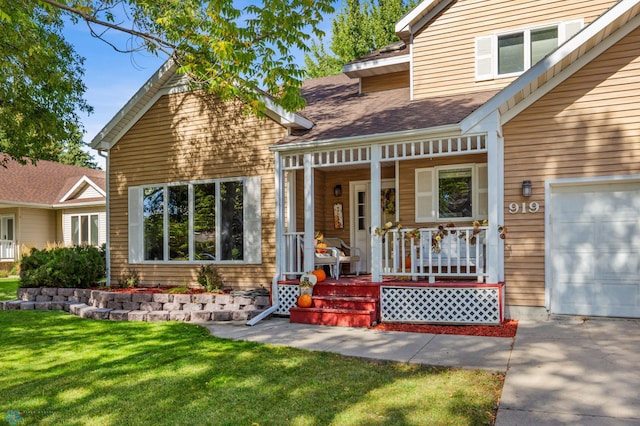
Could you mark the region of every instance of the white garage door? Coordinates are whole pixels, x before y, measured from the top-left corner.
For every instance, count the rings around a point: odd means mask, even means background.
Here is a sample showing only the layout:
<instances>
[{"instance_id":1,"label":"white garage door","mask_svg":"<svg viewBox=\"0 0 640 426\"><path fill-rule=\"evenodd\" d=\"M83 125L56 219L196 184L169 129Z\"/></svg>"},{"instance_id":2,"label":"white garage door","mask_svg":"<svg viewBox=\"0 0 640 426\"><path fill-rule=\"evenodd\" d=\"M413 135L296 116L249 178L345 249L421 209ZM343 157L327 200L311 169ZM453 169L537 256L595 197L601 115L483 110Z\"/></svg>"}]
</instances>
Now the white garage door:
<instances>
[{"instance_id":1,"label":"white garage door","mask_svg":"<svg viewBox=\"0 0 640 426\"><path fill-rule=\"evenodd\" d=\"M553 314L562 314L625 317L640 317L640 182L627 183L594 184L551 187L551 198L547 204L550 208L550 232L546 235L550 240L549 267L550 279L550 307Z\"/></svg>"}]
</instances>

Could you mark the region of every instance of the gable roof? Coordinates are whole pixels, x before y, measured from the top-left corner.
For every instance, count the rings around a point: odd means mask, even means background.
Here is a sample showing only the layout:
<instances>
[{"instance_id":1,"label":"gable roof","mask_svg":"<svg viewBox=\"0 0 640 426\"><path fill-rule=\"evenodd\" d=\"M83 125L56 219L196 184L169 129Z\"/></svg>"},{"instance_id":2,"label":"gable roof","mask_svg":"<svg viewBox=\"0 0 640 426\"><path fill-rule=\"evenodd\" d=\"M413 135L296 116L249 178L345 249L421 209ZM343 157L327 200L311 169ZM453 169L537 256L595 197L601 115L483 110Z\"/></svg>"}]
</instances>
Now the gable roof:
<instances>
[{"instance_id":1,"label":"gable roof","mask_svg":"<svg viewBox=\"0 0 640 426\"><path fill-rule=\"evenodd\" d=\"M38 161L36 165L29 163L22 165L13 160L8 160L6 167L0 167L0 206L29 206L45 208L62 208L68 206L93 205L105 205L106 176L104 171L68 165L44 160ZM90 187L93 191L87 191L88 196L83 198L82 193Z\"/></svg>"},{"instance_id":2,"label":"gable roof","mask_svg":"<svg viewBox=\"0 0 640 426\"><path fill-rule=\"evenodd\" d=\"M308 103L302 113L316 124L312 129L305 131L293 131L279 143L280 145L293 143L322 142L329 140L402 132L421 129L455 125L495 94L496 90L476 93L409 101L409 88L404 88L363 94L359 94L358 81L349 79L345 74L308 80L304 83L302 93Z\"/></svg>"},{"instance_id":3,"label":"gable roof","mask_svg":"<svg viewBox=\"0 0 640 426\"><path fill-rule=\"evenodd\" d=\"M521 75L498 93L484 105L465 118L461 123L462 132L472 131L474 127L482 125L482 121L498 112L501 118L501 124L504 124L538 99L547 93L632 31L640 26L640 0L621 0L542 60Z\"/></svg>"},{"instance_id":4,"label":"gable roof","mask_svg":"<svg viewBox=\"0 0 640 426\"><path fill-rule=\"evenodd\" d=\"M120 140L124 135L155 103L160 97L167 94L183 92L190 89L187 77L176 73L177 68L174 62L170 59L163 64L116 114L94 138L90 143L91 147L100 150L108 150ZM266 94L262 98L267 108L266 115L285 127L296 128L311 128L314 124L298 114L288 112L274 102Z\"/></svg>"}]
</instances>

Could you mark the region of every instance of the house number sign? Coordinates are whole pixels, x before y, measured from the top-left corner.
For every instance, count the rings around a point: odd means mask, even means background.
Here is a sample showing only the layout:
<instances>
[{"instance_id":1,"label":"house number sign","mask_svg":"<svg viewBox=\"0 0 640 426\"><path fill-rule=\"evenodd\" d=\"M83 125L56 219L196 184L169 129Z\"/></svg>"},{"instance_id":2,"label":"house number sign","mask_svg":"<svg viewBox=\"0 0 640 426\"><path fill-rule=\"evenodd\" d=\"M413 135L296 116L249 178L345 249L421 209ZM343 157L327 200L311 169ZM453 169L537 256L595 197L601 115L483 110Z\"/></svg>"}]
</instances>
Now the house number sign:
<instances>
[{"instance_id":1,"label":"house number sign","mask_svg":"<svg viewBox=\"0 0 640 426\"><path fill-rule=\"evenodd\" d=\"M540 207L538 202L528 202L530 203L525 202L519 203L513 202L509 204L509 213L512 214L523 213L521 214L532 213L536 213L540 211Z\"/></svg>"}]
</instances>

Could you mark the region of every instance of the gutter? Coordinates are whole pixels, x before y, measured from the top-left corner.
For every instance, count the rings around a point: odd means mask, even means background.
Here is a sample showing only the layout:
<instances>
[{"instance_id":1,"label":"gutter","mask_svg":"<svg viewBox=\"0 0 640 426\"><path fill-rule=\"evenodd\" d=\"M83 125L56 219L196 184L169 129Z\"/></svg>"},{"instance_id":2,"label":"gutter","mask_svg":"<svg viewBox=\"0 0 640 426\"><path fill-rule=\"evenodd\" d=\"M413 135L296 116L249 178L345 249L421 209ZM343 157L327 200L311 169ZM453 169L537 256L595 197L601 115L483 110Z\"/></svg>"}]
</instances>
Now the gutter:
<instances>
[{"instance_id":1,"label":"gutter","mask_svg":"<svg viewBox=\"0 0 640 426\"><path fill-rule=\"evenodd\" d=\"M274 276L272 280L272 306L247 322L246 325L248 326L252 326L256 324L263 319L267 317L276 311L279 307L279 297L277 281L277 276Z\"/></svg>"},{"instance_id":2,"label":"gutter","mask_svg":"<svg viewBox=\"0 0 640 426\"><path fill-rule=\"evenodd\" d=\"M105 192L105 197L106 203L105 207L106 215L105 214L106 222L105 226L106 228L106 251L105 255L106 259L106 284L109 288L111 283L110 264L110 199L109 194L110 184L109 173L110 165L108 152L107 150L106 154L104 150L97 150L98 155L105 158L106 167Z\"/></svg>"},{"instance_id":3,"label":"gutter","mask_svg":"<svg viewBox=\"0 0 640 426\"><path fill-rule=\"evenodd\" d=\"M346 145L369 145L373 143L378 143L402 141L410 141L434 136L443 137L447 133L458 136L461 132L460 123L446 125L422 129L406 130L387 133L381 133L369 135L360 135L348 137L289 143L268 147L272 151L284 152L293 151L297 151L305 149L328 148Z\"/></svg>"}]
</instances>

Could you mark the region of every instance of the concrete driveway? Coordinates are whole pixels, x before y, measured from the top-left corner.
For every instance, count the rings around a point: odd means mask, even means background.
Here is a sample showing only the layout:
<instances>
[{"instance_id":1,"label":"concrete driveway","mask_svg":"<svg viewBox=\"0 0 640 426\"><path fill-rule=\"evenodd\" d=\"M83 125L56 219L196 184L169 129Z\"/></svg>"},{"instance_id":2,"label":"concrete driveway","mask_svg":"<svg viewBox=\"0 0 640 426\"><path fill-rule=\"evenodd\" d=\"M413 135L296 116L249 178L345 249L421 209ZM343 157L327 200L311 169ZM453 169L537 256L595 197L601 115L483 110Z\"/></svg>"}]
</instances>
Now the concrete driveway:
<instances>
[{"instance_id":1,"label":"concrete driveway","mask_svg":"<svg viewBox=\"0 0 640 426\"><path fill-rule=\"evenodd\" d=\"M496 423L497 426L514 425L640 425L640 320L578 319L572 318L538 322L520 321L506 376Z\"/></svg>"}]
</instances>

